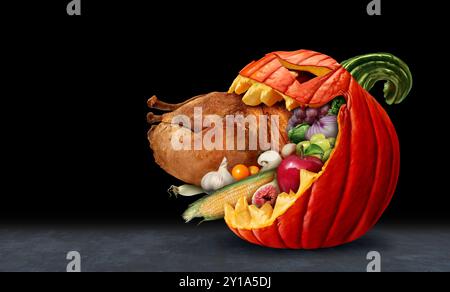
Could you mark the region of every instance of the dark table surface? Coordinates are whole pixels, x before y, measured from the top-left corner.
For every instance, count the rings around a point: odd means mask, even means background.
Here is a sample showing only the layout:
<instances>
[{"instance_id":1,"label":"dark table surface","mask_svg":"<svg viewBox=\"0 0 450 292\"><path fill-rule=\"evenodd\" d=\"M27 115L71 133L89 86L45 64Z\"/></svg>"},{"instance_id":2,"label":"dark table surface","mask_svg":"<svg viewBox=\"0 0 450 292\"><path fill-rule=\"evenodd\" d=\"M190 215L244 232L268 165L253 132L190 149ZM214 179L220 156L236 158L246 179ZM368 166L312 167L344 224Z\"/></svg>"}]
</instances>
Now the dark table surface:
<instances>
[{"instance_id":1,"label":"dark table surface","mask_svg":"<svg viewBox=\"0 0 450 292\"><path fill-rule=\"evenodd\" d=\"M244 242L232 234L222 222L207 222L200 225L179 222L167 223L150 222L143 224L52 224L13 224L0 226L0 271L66 271L66 254L70 251L78 251L81 255L81 271L88 271L289 271L365 271L368 261L365 257L370 250L378 251L381 255L381 271L450 271L450 225L431 223L381 223L357 241L340 247L310 251L300 250L280 250L261 247Z\"/></svg>"}]
</instances>

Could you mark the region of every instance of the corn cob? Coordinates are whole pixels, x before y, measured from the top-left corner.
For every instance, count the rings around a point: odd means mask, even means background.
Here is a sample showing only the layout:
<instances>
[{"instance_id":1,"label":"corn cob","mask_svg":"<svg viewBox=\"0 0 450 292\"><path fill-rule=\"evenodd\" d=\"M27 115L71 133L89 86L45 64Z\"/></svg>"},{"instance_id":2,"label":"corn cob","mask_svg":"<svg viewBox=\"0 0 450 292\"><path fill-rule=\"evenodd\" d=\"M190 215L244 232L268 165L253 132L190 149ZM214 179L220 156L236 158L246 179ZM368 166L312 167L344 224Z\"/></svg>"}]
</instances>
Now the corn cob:
<instances>
[{"instance_id":1,"label":"corn cob","mask_svg":"<svg viewBox=\"0 0 450 292\"><path fill-rule=\"evenodd\" d=\"M199 217L203 217L205 222L206 221L219 219L224 217L224 210L225 202L233 206L236 204L239 199L245 196L249 203L253 195L259 187L271 182L274 178L275 172L271 170L269 171L265 171L229 185L222 188L209 195L207 195L191 204L189 206L185 211L182 216L187 223L194 218Z\"/></svg>"}]
</instances>

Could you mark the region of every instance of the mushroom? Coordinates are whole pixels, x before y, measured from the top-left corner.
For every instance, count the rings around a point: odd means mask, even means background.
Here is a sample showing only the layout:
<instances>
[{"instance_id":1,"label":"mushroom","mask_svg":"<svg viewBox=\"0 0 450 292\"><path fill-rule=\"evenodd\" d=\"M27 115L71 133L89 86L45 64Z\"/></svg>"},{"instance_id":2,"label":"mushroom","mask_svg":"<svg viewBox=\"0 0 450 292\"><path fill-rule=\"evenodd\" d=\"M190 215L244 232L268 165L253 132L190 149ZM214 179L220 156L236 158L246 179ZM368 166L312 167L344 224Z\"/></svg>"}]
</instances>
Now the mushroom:
<instances>
[{"instance_id":1,"label":"mushroom","mask_svg":"<svg viewBox=\"0 0 450 292\"><path fill-rule=\"evenodd\" d=\"M282 160L281 156L278 152L273 150L270 150L263 153L259 156L257 161L260 166L262 166L261 171L265 171L277 168L280 164Z\"/></svg>"}]
</instances>

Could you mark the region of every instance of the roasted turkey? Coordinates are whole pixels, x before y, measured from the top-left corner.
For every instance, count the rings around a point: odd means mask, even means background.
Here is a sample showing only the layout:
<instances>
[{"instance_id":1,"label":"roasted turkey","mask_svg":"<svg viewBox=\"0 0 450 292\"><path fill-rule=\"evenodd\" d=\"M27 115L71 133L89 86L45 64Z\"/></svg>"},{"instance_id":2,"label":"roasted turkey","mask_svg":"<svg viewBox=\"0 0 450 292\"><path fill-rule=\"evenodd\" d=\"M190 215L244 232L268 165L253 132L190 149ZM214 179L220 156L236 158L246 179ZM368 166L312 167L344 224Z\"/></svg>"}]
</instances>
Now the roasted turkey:
<instances>
[{"instance_id":1,"label":"roasted turkey","mask_svg":"<svg viewBox=\"0 0 450 292\"><path fill-rule=\"evenodd\" d=\"M153 124L148 132L148 138L156 163L169 174L189 184L199 185L203 176L210 171L216 170L225 156L228 161L229 170L236 164L257 165L257 159L260 153L266 149L261 149L259 142L256 150L236 150L226 150L227 140L232 139L236 146L237 130L234 131L234 135L224 135L223 142L223 150L196 150L192 149L186 150L176 150L172 147L171 140L173 136L181 131L185 131L191 139L191 146L197 134L204 136L212 127L203 127L199 130L194 128L194 107L201 107L203 117L210 115L217 115L225 120L225 116L232 115L254 116L266 115L270 121L271 115L278 115L278 135L280 149L288 142L286 127L291 114L283 104L268 107L264 105L256 106L249 106L244 104L240 95L221 92L212 92L207 94L196 96L180 104L170 104L160 101L154 96L149 99L147 103L150 108L167 112L161 115L156 115L151 111L147 116L148 123ZM190 118L190 126L173 122L173 118L178 115L184 115ZM268 122L267 129L267 137L271 142L271 127L277 126ZM249 145L248 125L246 125L245 145ZM223 127L225 132L225 121ZM257 125L259 131L259 121Z\"/></svg>"}]
</instances>

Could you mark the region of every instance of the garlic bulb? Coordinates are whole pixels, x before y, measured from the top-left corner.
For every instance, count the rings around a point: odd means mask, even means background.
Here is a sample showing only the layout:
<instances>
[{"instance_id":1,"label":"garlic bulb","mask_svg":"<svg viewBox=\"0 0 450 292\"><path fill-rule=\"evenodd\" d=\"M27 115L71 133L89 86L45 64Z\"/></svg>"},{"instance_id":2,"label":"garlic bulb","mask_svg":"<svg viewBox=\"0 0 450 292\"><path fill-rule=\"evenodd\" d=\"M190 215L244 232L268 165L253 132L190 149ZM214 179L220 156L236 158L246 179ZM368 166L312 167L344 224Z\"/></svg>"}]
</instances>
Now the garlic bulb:
<instances>
[{"instance_id":1,"label":"garlic bulb","mask_svg":"<svg viewBox=\"0 0 450 292\"><path fill-rule=\"evenodd\" d=\"M270 150L263 153L258 157L258 164L262 166L261 171L265 171L270 170L277 168L280 164L282 160L282 159L280 155L277 151Z\"/></svg>"},{"instance_id":2,"label":"garlic bulb","mask_svg":"<svg viewBox=\"0 0 450 292\"><path fill-rule=\"evenodd\" d=\"M224 157L217 171L213 171L208 173L204 175L201 181L201 185L202 189L208 193L219 189L234 182L235 180L229 172L227 168L227 161L226 157Z\"/></svg>"}]
</instances>

